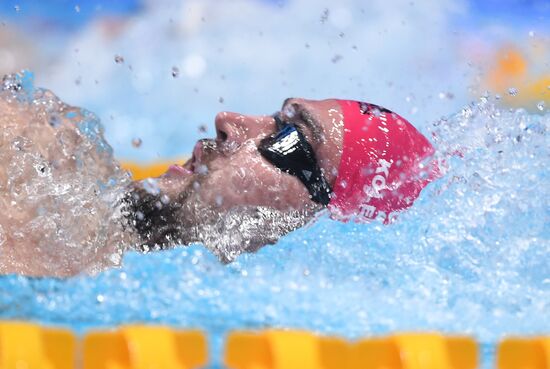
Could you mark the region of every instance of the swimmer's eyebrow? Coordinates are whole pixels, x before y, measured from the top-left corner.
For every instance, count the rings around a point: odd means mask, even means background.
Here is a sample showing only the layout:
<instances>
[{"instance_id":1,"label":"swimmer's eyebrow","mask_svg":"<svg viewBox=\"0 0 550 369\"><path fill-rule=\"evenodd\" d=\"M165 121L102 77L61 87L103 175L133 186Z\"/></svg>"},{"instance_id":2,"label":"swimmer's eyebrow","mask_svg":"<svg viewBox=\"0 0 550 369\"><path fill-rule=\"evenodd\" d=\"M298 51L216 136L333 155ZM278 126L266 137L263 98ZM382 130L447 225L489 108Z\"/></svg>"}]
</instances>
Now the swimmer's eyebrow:
<instances>
[{"instance_id":1,"label":"swimmer's eyebrow","mask_svg":"<svg viewBox=\"0 0 550 369\"><path fill-rule=\"evenodd\" d=\"M322 126L318 120L314 116L305 106L297 102L292 102L293 98L287 98L284 102L281 111L282 113L289 104L293 107L298 117L311 132L313 135L313 139L319 142L322 142Z\"/></svg>"}]
</instances>

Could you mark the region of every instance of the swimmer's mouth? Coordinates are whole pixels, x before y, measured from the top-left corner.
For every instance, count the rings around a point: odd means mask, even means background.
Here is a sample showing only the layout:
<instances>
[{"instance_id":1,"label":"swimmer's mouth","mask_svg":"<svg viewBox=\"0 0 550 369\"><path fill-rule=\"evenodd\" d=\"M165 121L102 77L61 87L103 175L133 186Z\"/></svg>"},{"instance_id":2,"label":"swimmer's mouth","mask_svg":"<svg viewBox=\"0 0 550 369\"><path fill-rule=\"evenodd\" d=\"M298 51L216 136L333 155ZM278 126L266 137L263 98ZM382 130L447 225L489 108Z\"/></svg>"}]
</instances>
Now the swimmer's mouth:
<instances>
[{"instance_id":1,"label":"swimmer's mouth","mask_svg":"<svg viewBox=\"0 0 550 369\"><path fill-rule=\"evenodd\" d=\"M187 176L193 174L193 172L183 166L176 164L172 164L168 169L167 173L171 175L180 176Z\"/></svg>"},{"instance_id":2,"label":"swimmer's mouth","mask_svg":"<svg viewBox=\"0 0 550 369\"><path fill-rule=\"evenodd\" d=\"M207 139L203 139L198 141L195 145L193 150L192 157L186 162L182 165L174 164L169 167L168 171L172 174L181 176L193 174L197 173L202 165L202 160L204 157L205 151L214 151L216 146L215 141Z\"/></svg>"}]
</instances>

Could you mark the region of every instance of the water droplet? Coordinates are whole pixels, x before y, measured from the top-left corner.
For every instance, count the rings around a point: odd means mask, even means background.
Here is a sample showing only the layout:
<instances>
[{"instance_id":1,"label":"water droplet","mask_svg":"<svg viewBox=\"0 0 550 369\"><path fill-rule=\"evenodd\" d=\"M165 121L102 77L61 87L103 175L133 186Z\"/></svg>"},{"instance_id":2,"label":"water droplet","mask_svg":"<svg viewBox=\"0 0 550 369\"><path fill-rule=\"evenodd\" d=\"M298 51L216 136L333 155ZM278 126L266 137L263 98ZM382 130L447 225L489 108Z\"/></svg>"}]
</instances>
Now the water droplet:
<instances>
[{"instance_id":1,"label":"water droplet","mask_svg":"<svg viewBox=\"0 0 550 369\"><path fill-rule=\"evenodd\" d=\"M21 11L20 10L20 6L16 4L15 6L14 4L14 10L17 12Z\"/></svg>"},{"instance_id":2,"label":"water droplet","mask_svg":"<svg viewBox=\"0 0 550 369\"><path fill-rule=\"evenodd\" d=\"M219 195L218 194L215 198L215 201L217 206L221 206L223 203L223 196Z\"/></svg>"},{"instance_id":3,"label":"water droplet","mask_svg":"<svg viewBox=\"0 0 550 369\"><path fill-rule=\"evenodd\" d=\"M534 37L535 35L535 33L532 29L530 32L529 30L529 35L530 37Z\"/></svg>"},{"instance_id":4,"label":"water droplet","mask_svg":"<svg viewBox=\"0 0 550 369\"><path fill-rule=\"evenodd\" d=\"M82 80L81 76L78 76L75 80L75 82L74 80L75 85L79 86L80 85Z\"/></svg>"},{"instance_id":5,"label":"water droplet","mask_svg":"<svg viewBox=\"0 0 550 369\"><path fill-rule=\"evenodd\" d=\"M517 88L513 87L510 87L508 90L508 94L511 96L516 96L518 92Z\"/></svg>"},{"instance_id":6,"label":"water droplet","mask_svg":"<svg viewBox=\"0 0 550 369\"><path fill-rule=\"evenodd\" d=\"M105 297L103 295L99 294L96 297L96 301L101 304L102 303L105 301Z\"/></svg>"},{"instance_id":7,"label":"water droplet","mask_svg":"<svg viewBox=\"0 0 550 369\"><path fill-rule=\"evenodd\" d=\"M331 58L332 63L337 63L344 58L341 56L343 55L337 54L335 55L334 55L332 59Z\"/></svg>"},{"instance_id":8,"label":"water droplet","mask_svg":"<svg viewBox=\"0 0 550 369\"><path fill-rule=\"evenodd\" d=\"M75 5L75 7L74 8L77 13L80 13L80 9L81 10L79 5Z\"/></svg>"},{"instance_id":9,"label":"water droplet","mask_svg":"<svg viewBox=\"0 0 550 369\"><path fill-rule=\"evenodd\" d=\"M223 104L224 102L224 98L223 97L219 97L218 101L220 101L218 102Z\"/></svg>"},{"instance_id":10,"label":"water droplet","mask_svg":"<svg viewBox=\"0 0 550 369\"><path fill-rule=\"evenodd\" d=\"M294 118L296 114L296 110L294 106L291 104L287 104L282 111L283 115L289 118Z\"/></svg>"},{"instance_id":11,"label":"water droplet","mask_svg":"<svg viewBox=\"0 0 550 369\"><path fill-rule=\"evenodd\" d=\"M199 125L198 129L200 133L204 133L207 132L207 126L204 124L200 124L202 125Z\"/></svg>"},{"instance_id":12,"label":"water droplet","mask_svg":"<svg viewBox=\"0 0 550 369\"><path fill-rule=\"evenodd\" d=\"M205 165L201 165L203 164L199 165L197 169L196 168L196 173L199 174L204 175L208 173L208 167Z\"/></svg>"},{"instance_id":13,"label":"water droplet","mask_svg":"<svg viewBox=\"0 0 550 369\"><path fill-rule=\"evenodd\" d=\"M114 56L114 59L117 64L121 64L124 63L124 59L120 54L119 56L118 54Z\"/></svg>"},{"instance_id":14,"label":"water droplet","mask_svg":"<svg viewBox=\"0 0 550 369\"><path fill-rule=\"evenodd\" d=\"M169 196L168 196L165 194L161 196L161 202L166 205L167 204L169 204L170 200Z\"/></svg>"},{"instance_id":15,"label":"water droplet","mask_svg":"<svg viewBox=\"0 0 550 369\"><path fill-rule=\"evenodd\" d=\"M179 68L175 66L173 66L171 71L172 77L176 78L179 77L179 72L180 74Z\"/></svg>"},{"instance_id":16,"label":"water droplet","mask_svg":"<svg viewBox=\"0 0 550 369\"><path fill-rule=\"evenodd\" d=\"M150 194L154 195L158 195L160 193L160 189L156 180L152 178L148 178L142 181L142 186L144 190Z\"/></svg>"},{"instance_id":17,"label":"water droplet","mask_svg":"<svg viewBox=\"0 0 550 369\"><path fill-rule=\"evenodd\" d=\"M133 138L132 141L132 146L135 148L139 148L142 144L142 139L140 138Z\"/></svg>"},{"instance_id":18,"label":"water droplet","mask_svg":"<svg viewBox=\"0 0 550 369\"><path fill-rule=\"evenodd\" d=\"M41 163L36 163L33 165L38 175L42 177L47 176L49 173L49 168L45 165Z\"/></svg>"},{"instance_id":19,"label":"water droplet","mask_svg":"<svg viewBox=\"0 0 550 369\"><path fill-rule=\"evenodd\" d=\"M62 123L62 119L56 114L52 114L49 118L48 123L49 121L50 126L54 127L55 128L59 127Z\"/></svg>"},{"instance_id":20,"label":"water droplet","mask_svg":"<svg viewBox=\"0 0 550 369\"><path fill-rule=\"evenodd\" d=\"M325 8L320 18L320 22L323 24L328 20L329 14L330 12L328 8Z\"/></svg>"},{"instance_id":21,"label":"water droplet","mask_svg":"<svg viewBox=\"0 0 550 369\"><path fill-rule=\"evenodd\" d=\"M541 101L537 103L537 109L540 111L544 111L545 107L545 102L543 101Z\"/></svg>"},{"instance_id":22,"label":"water droplet","mask_svg":"<svg viewBox=\"0 0 550 369\"><path fill-rule=\"evenodd\" d=\"M241 274L243 277L247 277L248 275L248 271L243 269L242 271L241 269Z\"/></svg>"}]
</instances>

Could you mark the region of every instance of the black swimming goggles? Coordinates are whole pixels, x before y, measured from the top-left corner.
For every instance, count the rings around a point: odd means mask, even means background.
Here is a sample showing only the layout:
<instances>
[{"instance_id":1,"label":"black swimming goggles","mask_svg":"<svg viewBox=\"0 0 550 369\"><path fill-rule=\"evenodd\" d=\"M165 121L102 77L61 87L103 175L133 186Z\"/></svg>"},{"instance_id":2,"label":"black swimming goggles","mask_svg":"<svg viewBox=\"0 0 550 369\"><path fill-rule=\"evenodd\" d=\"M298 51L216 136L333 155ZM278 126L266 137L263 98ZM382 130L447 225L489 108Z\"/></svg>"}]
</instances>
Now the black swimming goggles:
<instances>
[{"instance_id":1,"label":"black swimming goggles","mask_svg":"<svg viewBox=\"0 0 550 369\"><path fill-rule=\"evenodd\" d=\"M323 175L316 159L315 153L312 148L298 128L292 123L283 121L276 113L274 117L278 131L263 139L258 146L259 151L262 156L273 165L281 170L298 178L309 191L310 197L313 201L326 206L330 201L331 187Z\"/></svg>"}]
</instances>

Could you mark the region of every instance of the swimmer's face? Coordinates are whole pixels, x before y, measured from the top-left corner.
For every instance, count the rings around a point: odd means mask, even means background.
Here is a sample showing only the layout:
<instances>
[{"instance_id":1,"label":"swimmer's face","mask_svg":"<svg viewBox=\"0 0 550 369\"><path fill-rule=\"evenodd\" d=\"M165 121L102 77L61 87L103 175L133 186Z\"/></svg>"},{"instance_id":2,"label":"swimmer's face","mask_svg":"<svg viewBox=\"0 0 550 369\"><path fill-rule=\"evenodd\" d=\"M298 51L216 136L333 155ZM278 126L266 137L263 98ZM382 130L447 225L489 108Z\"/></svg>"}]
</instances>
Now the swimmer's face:
<instances>
[{"instance_id":1,"label":"swimmer's face","mask_svg":"<svg viewBox=\"0 0 550 369\"><path fill-rule=\"evenodd\" d=\"M186 201L198 201L223 211L239 205L264 206L283 211L298 210L317 205L310 198L308 191L299 179L276 168L259 153L258 146L261 140L277 130L274 119L271 115L259 116L251 116L228 112L221 112L215 117L216 138L198 141L194 148L192 158L182 166L173 166L159 180L160 190L171 198L175 198L182 193L186 193ZM314 149L320 167L329 183L333 185L335 180L341 155L343 126L343 120L338 103L334 100L315 101L300 99L287 99L280 112L283 120L296 124Z\"/></svg>"},{"instance_id":2,"label":"swimmer's face","mask_svg":"<svg viewBox=\"0 0 550 369\"><path fill-rule=\"evenodd\" d=\"M163 175L157 179L161 194L145 193L139 186L133 195L134 225L146 245L187 244L193 242L201 242L223 259L231 260L232 256L245 250L250 251L269 243L273 243L281 236L305 224L322 206L312 201L307 188L298 178L282 171L265 159L257 149L262 139L278 131L272 115L252 116L222 111L215 118L216 138L199 140L194 148L192 158L182 166L173 166ZM297 126L312 147L323 175L332 187L335 181L342 151L343 119L338 103L334 100L315 101L300 99L287 99L280 111L280 118Z\"/></svg>"}]
</instances>

